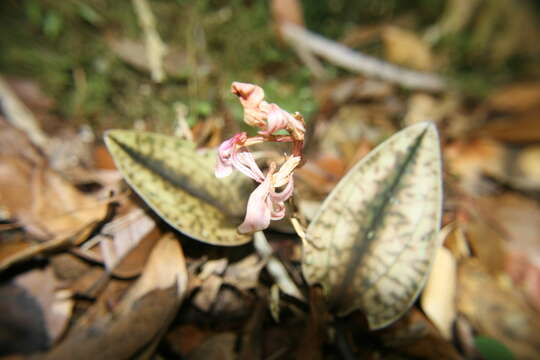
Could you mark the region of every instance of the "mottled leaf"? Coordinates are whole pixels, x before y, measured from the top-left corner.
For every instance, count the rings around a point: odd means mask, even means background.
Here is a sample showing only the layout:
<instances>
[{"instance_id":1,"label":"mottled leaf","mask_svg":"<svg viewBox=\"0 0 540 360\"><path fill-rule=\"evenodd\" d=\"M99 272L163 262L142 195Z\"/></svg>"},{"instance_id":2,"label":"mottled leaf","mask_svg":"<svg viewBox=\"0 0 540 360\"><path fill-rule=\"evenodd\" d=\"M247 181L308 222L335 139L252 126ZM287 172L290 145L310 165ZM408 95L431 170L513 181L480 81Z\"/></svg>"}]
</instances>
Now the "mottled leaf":
<instances>
[{"instance_id":1,"label":"mottled leaf","mask_svg":"<svg viewBox=\"0 0 540 360\"><path fill-rule=\"evenodd\" d=\"M421 123L407 128L393 136L375 149L351 169L328 197L308 228L304 242L303 271L309 285L321 284L331 310L339 315L345 315L358 308L364 312L372 329L384 327L400 317L411 305L419 293L427 277L435 252L439 245L436 235L440 227L442 195L440 150L436 128L430 123Z\"/></svg>"},{"instance_id":2,"label":"mottled leaf","mask_svg":"<svg viewBox=\"0 0 540 360\"><path fill-rule=\"evenodd\" d=\"M214 170L216 155L215 151L197 151L193 143L173 137L153 133L124 130L111 130L106 133L105 140L108 148L118 168L131 186L146 202L153 210L172 226L183 233L198 240L215 245L231 246L243 244L251 240L251 236L238 234L236 228L241 222L244 213L251 184L247 178L234 174L224 179L215 179Z\"/></svg>"}]
</instances>

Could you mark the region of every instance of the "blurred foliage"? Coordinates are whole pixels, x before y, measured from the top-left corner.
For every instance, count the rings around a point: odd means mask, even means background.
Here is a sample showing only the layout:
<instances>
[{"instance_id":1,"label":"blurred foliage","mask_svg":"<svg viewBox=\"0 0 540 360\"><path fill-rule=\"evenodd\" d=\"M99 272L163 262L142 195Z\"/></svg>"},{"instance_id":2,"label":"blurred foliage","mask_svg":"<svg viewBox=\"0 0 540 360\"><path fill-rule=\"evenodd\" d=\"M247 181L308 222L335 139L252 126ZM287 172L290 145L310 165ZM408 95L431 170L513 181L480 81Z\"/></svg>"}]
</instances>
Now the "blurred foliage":
<instances>
[{"instance_id":1,"label":"blurred foliage","mask_svg":"<svg viewBox=\"0 0 540 360\"><path fill-rule=\"evenodd\" d=\"M231 81L253 82L265 87L269 101L278 102L290 112L299 111L309 120L316 107L311 91L311 75L288 47L275 38L268 2L241 0L155 0L150 2L161 38L169 46L178 47L184 51L186 63L189 67L184 77L170 77L161 84L153 83L148 74L120 60L107 44L107 38L114 37L142 41L142 34L131 1L93 0L41 0L7 0L0 3L0 17L4 30L0 35L0 73L35 78L57 102L59 114L80 123L89 123L99 128L128 127L136 120L144 120L150 129L170 131L174 125L175 116L172 104L182 102L190 109L189 122L222 112L224 106L240 120L242 110L228 91ZM420 33L438 21L447 2L443 0L385 1L370 0L354 1L341 0L325 1L303 0L303 4L307 27L332 38L340 38L353 27L374 24L387 24L404 20ZM521 55L506 58L488 66L489 48L476 52L472 25L456 33L440 38L435 45L446 60L442 70L470 93L483 94L493 85L529 71L531 62ZM371 44L360 50L380 56L380 46ZM192 71L206 61L211 69L206 73ZM341 74L329 65L331 75Z\"/></svg>"},{"instance_id":2,"label":"blurred foliage","mask_svg":"<svg viewBox=\"0 0 540 360\"><path fill-rule=\"evenodd\" d=\"M509 349L504 345L500 342L495 339L489 337L483 336L477 336L474 340L475 345L477 349L485 360L513 360L514 357Z\"/></svg>"},{"instance_id":3,"label":"blurred foliage","mask_svg":"<svg viewBox=\"0 0 540 360\"><path fill-rule=\"evenodd\" d=\"M345 0L331 0L327 1L303 0L304 11L308 28L316 29L328 36L334 38L342 36L347 29L355 26L377 24L383 22L389 22L397 17L410 16L414 16L417 20L419 25L423 26L431 24L439 15L443 11L445 0L413 0L409 1L391 0L382 1L372 0L353 1Z\"/></svg>"}]
</instances>

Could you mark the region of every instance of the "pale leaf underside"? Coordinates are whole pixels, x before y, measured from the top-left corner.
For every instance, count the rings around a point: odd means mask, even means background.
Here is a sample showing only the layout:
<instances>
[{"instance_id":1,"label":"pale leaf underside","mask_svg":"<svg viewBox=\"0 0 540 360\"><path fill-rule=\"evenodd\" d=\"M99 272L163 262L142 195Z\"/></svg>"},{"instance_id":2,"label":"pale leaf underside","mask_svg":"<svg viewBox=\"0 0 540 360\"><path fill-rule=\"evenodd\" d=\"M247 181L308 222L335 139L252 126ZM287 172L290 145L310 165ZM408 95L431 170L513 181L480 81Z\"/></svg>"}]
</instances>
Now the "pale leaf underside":
<instances>
[{"instance_id":1,"label":"pale leaf underside","mask_svg":"<svg viewBox=\"0 0 540 360\"><path fill-rule=\"evenodd\" d=\"M303 271L308 283L322 285L331 310L340 315L345 315L354 310L362 310L366 316L371 329L381 328L396 320L411 306L425 282L438 244L436 234L440 226L442 200L441 163L437 130L431 123L421 123L407 128L395 135L379 146L350 170L328 197L308 229L303 251Z\"/></svg>"},{"instance_id":2,"label":"pale leaf underside","mask_svg":"<svg viewBox=\"0 0 540 360\"><path fill-rule=\"evenodd\" d=\"M236 229L245 211L246 202L251 186L250 181L244 177L234 174L224 179L218 179L214 177L215 151L198 152L192 143L178 138L152 133L127 130L111 130L106 133L105 141L117 167L130 185L157 214L172 226L184 234L206 243L225 246L241 245L250 241L252 236L239 234Z\"/></svg>"}]
</instances>

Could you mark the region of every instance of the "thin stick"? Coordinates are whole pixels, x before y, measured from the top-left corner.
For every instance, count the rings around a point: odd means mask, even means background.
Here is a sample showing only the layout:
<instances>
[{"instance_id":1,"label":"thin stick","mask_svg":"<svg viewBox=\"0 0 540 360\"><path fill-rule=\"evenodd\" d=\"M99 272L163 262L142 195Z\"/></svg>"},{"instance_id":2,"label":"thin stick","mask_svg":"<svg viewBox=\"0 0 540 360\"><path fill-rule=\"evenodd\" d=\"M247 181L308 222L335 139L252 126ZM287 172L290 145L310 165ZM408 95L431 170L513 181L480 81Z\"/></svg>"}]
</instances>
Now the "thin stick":
<instances>
[{"instance_id":1,"label":"thin stick","mask_svg":"<svg viewBox=\"0 0 540 360\"><path fill-rule=\"evenodd\" d=\"M48 138L41 128L33 113L29 110L10 88L7 82L0 76L0 100L2 111L10 123L15 127L27 134L32 143L38 147L42 148L47 144Z\"/></svg>"},{"instance_id":2,"label":"thin stick","mask_svg":"<svg viewBox=\"0 0 540 360\"><path fill-rule=\"evenodd\" d=\"M286 40L298 47L309 50L315 54L338 66L340 66L350 71L360 73L370 77L376 77L391 82L396 83L406 88L431 91L441 91L446 87L446 83L442 77L434 74L406 69L389 63L353 50L337 42L327 39L300 26L289 23L283 23L281 26L281 32Z\"/></svg>"},{"instance_id":3,"label":"thin stick","mask_svg":"<svg viewBox=\"0 0 540 360\"><path fill-rule=\"evenodd\" d=\"M155 19L148 3L146 0L132 0L139 22L144 34L147 56L152 78L156 82L161 82L166 77L163 69L163 58L166 53L166 47L160 38L155 25Z\"/></svg>"},{"instance_id":4,"label":"thin stick","mask_svg":"<svg viewBox=\"0 0 540 360\"><path fill-rule=\"evenodd\" d=\"M280 290L289 295L301 300L306 300L294 282L290 277L285 267L277 257L273 254L273 250L262 231L257 231L254 235L254 246L260 256L267 261L266 266L269 273L273 277L280 289Z\"/></svg>"}]
</instances>

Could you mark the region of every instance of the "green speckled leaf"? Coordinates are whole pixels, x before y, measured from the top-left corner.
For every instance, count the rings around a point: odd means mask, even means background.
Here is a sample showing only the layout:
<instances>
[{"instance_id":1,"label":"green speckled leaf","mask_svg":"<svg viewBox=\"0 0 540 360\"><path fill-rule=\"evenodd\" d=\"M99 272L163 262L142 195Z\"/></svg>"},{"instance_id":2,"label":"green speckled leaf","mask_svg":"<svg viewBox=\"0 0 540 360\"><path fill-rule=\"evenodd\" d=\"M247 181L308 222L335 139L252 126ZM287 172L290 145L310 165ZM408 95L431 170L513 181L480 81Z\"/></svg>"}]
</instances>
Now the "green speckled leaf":
<instances>
[{"instance_id":1,"label":"green speckled leaf","mask_svg":"<svg viewBox=\"0 0 540 360\"><path fill-rule=\"evenodd\" d=\"M424 284L439 243L436 236L440 226L442 203L441 163L438 136L435 126L430 123L420 123L404 129L380 145L351 169L328 197L307 230L303 253L303 272L309 284L321 284L331 310L342 316L360 308L366 316L371 329L379 329L396 320L411 306Z\"/></svg>"},{"instance_id":2,"label":"green speckled leaf","mask_svg":"<svg viewBox=\"0 0 540 360\"><path fill-rule=\"evenodd\" d=\"M105 142L118 168L126 180L154 211L172 226L183 233L200 241L216 245L229 246L240 245L251 241L251 236L239 234L236 229L242 219L251 187L250 180L236 173L224 179L215 179L214 170L216 151L198 152L192 143L178 138L153 133L124 130L111 130L106 133Z\"/></svg>"}]
</instances>

